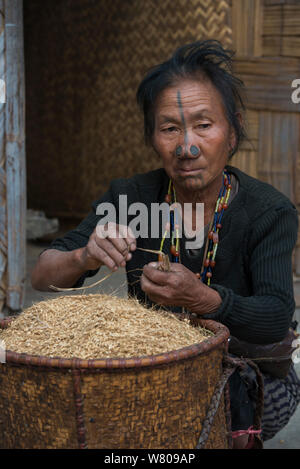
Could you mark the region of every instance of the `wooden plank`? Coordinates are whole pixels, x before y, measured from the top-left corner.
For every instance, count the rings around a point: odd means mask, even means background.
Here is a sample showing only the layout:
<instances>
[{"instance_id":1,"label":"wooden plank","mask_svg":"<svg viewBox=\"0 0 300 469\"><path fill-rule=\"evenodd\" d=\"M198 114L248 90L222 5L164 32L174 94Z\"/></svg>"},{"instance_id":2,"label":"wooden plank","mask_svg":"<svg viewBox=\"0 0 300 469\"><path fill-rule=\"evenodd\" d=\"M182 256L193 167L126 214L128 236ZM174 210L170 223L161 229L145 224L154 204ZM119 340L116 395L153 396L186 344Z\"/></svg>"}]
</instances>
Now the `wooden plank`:
<instances>
[{"instance_id":1,"label":"wooden plank","mask_svg":"<svg viewBox=\"0 0 300 469\"><path fill-rule=\"evenodd\" d=\"M285 56L294 57L300 57L300 35L298 36L286 36L282 37L282 42L281 55ZM297 76L298 77L300 77L300 69Z\"/></svg>"},{"instance_id":2,"label":"wooden plank","mask_svg":"<svg viewBox=\"0 0 300 469\"><path fill-rule=\"evenodd\" d=\"M253 56L256 57L262 56L263 52L262 45L263 23L263 4L261 0L256 0L255 3L254 8L253 39Z\"/></svg>"},{"instance_id":3,"label":"wooden plank","mask_svg":"<svg viewBox=\"0 0 300 469\"><path fill-rule=\"evenodd\" d=\"M254 58L251 57L247 58L236 58L234 66L234 71L244 82L247 94L247 108L257 110L283 111L300 113L300 106L293 103L291 99L292 90L291 85L292 81L299 76L300 66L300 60L296 58L276 58L270 57Z\"/></svg>"},{"instance_id":4,"label":"wooden plank","mask_svg":"<svg viewBox=\"0 0 300 469\"><path fill-rule=\"evenodd\" d=\"M271 184L286 195L297 205L297 200L299 200L300 188L299 177L297 177L297 165L299 168L300 148L299 128L300 121L299 114L262 112L260 114L258 164L258 178ZM293 267L296 274L300 274L300 231L299 231L297 244L293 258Z\"/></svg>"},{"instance_id":5,"label":"wooden plank","mask_svg":"<svg viewBox=\"0 0 300 469\"><path fill-rule=\"evenodd\" d=\"M249 151L239 150L232 158L230 161L230 165L237 167L249 175L253 177L257 178L257 152L253 151Z\"/></svg>"},{"instance_id":6,"label":"wooden plank","mask_svg":"<svg viewBox=\"0 0 300 469\"><path fill-rule=\"evenodd\" d=\"M264 8L263 34L265 35L274 36L278 35L283 36L287 35L290 36L298 36L300 33L300 4L296 5L270 6Z\"/></svg>"},{"instance_id":7,"label":"wooden plank","mask_svg":"<svg viewBox=\"0 0 300 469\"><path fill-rule=\"evenodd\" d=\"M300 214L300 118L299 117L298 124L298 148L296 156L296 168L294 178L295 184L295 188L296 206L298 210L298 215L299 213ZM300 215L299 214L299 220L298 235L297 243L295 251L294 260L294 268L296 275L300 275Z\"/></svg>"},{"instance_id":8,"label":"wooden plank","mask_svg":"<svg viewBox=\"0 0 300 469\"><path fill-rule=\"evenodd\" d=\"M283 8L283 28L282 33L283 35L294 36L300 35L300 4L299 1L297 5L285 5Z\"/></svg>"},{"instance_id":9,"label":"wooden plank","mask_svg":"<svg viewBox=\"0 0 300 469\"><path fill-rule=\"evenodd\" d=\"M280 5L273 5L264 8L263 23L263 35L270 36L274 36L279 35L280 37L282 33L283 23L283 7Z\"/></svg>"},{"instance_id":10,"label":"wooden plank","mask_svg":"<svg viewBox=\"0 0 300 469\"><path fill-rule=\"evenodd\" d=\"M263 7L262 0L243 0L243 3L239 0L232 0L232 25L233 43L237 56L262 56L262 39L263 11Z\"/></svg>"},{"instance_id":11,"label":"wooden plank","mask_svg":"<svg viewBox=\"0 0 300 469\"><path fill-rule=\"evenodd\" d=\"M287 196L295 203L297 198L297 184L296 177L297 155L299 151L299 115L295 113L286 113L260 112L259 135L258 164L258 178L271 184Z\"/></svg>"},{"instance_id":12,"label":"wooden plank","mask_svg":"<svg viewBox=\"0 0 300 469\"><path fill-rule=\"evenodd\" d=\"M269 5L286 5L288 4L295 5L299 4L299 0L264 0L264 5L268 6Z\"/></svg>"},{"instance_id":13,"label":"wooden plank","mask_svg":"<svg viewBox=\"0 0 300 469\"><path fill-rule=\"evenodd\" d=\"M299 59L278 58L268 57L256 58L248 57L246 58L237 58L235 61L235 71L241 74L252 75L256 75L260 78L265 76L272 80L276 80L281 83L287 78L294 77L299 75L300 67L300 63ZM280 74L282 76L277 76Z\"/></svg>"},{"instance_id":14,"label":"wooden plank","mask_svg":"<svg viewBox=\"0 0 300 469\"><path fill-rule=\"evenodd\" d=\"M281 55L282 47L282 36L278 35L279 36L263 36L262 44L263 50L263 55L266 56L272 56L277 57Z\"/></svg>"},{"instance_id":15,"label":"wooden plank","mask_svg":"<svg viewBox=\"0 0 300 469\"><path fill-rule=\"evenodd\" d=\"M26 206L25 165L25 107L23 33L23 0L5 0L5 34L6 48L5 52L6 62L6 84L7 94L5 126L6 140L5 150L6 154L6 174L7 214L7 296L6 305L13 310L19 310L22 306L24 297L26 234Z\"/></svg>"},{"instance_id":16,"label":"wooden plank","mask_svg":"<svg viewBox=\"0 0 300 469\"><path fill-rule=\"evenodd\" d=\"M300 57L300 35L298 36L263 36L263 54L266 56L273 56L296 57ZM297 76L300 76L299 71Z\"/></svg>"},{"instance_id":17,"label":"wooden plank","mask_svg":"<svg viewBox=\"0 0 300 469\"><path fill-rule=\"evenodd\" d=\"M298 145L297 150L295 155L296 161L296 166L294 175L295 187L295 202L299 211L299 215L300 213L300 118L299 116L298 123ZM299 231L300 229L300 222L299 224Z\"/></svg>"},{"instance_id":18,"label":"wooden plank","mask_svg":"<svg viewBox=\"0 0 300 469\"><path fill-rule=\"evenodd\" d=\"M268 6L275 5L281 5L285 3L285 0L264 0L264 5Z\"/></svg>"}]
</instances>

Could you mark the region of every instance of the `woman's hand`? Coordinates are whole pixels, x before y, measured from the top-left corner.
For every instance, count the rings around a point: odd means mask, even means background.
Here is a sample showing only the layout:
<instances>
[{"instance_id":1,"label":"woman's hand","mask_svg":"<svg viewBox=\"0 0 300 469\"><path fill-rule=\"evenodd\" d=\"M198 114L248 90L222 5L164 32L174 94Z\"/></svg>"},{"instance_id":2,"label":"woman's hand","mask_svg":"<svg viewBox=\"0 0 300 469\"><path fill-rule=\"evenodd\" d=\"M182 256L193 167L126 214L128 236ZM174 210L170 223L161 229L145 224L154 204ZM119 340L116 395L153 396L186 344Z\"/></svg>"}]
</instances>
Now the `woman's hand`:
<instances>
[{"instance_id":1,"label":"woman's hand","mask_svg":"<svg viewBox=\"0 0 300 469\"><path fill-rule=\"evenodd\" d=\"M105 225L98 225L90 237L86 247L80 249L79 256L79 263L84 270L93 270L105 265L114 272L120 267L125 267L127 261L131 259L132 255L130 251L134 251L136 248L136 240L132 232L129 227L113 223L109 223Z\"/></svg>"},{"instance_id":2,"label":"woman's hand","mask_svg":"<svg viewBox=\"0 0 300 469\"><path fill-rule=\"evenodd\" d=\"M199 314L205 314L215 312L221 304L221 297L217 292L201 282L194 273L181 264L172 263L170 272L166 272L158 270L159 263L151 263L144 266L143 273L141 277L141 287L151 300L158 304L164 305L181 306L186 308L191 312Z\"/></svg>"}]
</instances>

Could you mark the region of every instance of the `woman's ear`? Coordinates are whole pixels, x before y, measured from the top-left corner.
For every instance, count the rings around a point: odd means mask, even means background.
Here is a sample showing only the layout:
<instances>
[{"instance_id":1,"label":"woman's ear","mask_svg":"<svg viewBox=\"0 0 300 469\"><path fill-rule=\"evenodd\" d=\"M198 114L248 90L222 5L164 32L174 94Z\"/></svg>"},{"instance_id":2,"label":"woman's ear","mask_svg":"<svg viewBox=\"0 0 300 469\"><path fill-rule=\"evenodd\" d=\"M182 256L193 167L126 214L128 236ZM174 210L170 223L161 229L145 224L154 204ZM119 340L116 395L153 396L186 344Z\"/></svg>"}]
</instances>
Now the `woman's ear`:
<instances>
[{"instance_id":1,"label":"woman's ear","mask_svg":"<svg viewBox=\"0 0 300 469\"><path fill-rule=\"evenodd\" d=\"M237 141L237 137L235 128L232 126L231 126L229 138L229 153L231 154L234 150L235 149L238 142ZM239 122L240 128L242 129L244 125L242 114L240 112L236 112L235 115L237 118Z\"/></svg>"},{"instance_id":2,"label":"woman's ear","mask_svg":"<svg viewBox=\"0 0 300 469\"><path fill-rule=\"evenodd\" d=\"M244 126L244 122L242 114L240 112L236 112L235 114L238 120L239 120L240 128L243 128Z\"/></svg>"}]
</instances>

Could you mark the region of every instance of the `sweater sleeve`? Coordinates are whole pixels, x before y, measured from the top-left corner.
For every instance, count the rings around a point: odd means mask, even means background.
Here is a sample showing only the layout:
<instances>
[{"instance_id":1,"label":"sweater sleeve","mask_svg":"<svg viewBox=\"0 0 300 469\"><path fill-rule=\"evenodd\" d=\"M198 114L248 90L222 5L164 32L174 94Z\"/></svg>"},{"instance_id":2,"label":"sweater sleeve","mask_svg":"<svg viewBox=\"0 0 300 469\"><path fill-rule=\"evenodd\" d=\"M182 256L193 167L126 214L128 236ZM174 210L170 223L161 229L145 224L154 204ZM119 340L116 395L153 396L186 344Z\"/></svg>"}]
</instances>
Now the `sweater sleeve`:
<instances>
[{"instance_id":1,"label":"sweater sleeve","mask_svg":"<svg viewBox=\"0 0 300 469\"><path fill-rule=\"evenodd\" d=\"M221 296L222 302L217 312L209 317L219 321L228 327L232 335L249 342L260 344L274 343L283 339L287 332L291 322L295 307L293 288L292 263L292 252L295 246L297 238L298 216L295 207L287 204L264 213L263 217L255 221L249 229L251 233L248 241L247 266L252 286L253 295L246 297L238 295L231 289L215 284L211 285Z\"/></svg>"},{"instance_id":2,"label":"sweater sleeve","mask_svg":"<svg viewBox=\"0 0 300 469\"><path fill-rule=\"evenodd\" d=\"M62 251L70 251L81 248L87 245L89 238L95 229L98 223L102 220L103 222L110 221L124 224L120 216L119 211L120 204L119 195L126 195L126 200L124 203L129 205L139 199L139 195L137 191L137 185L134 178L130 179L121 178L111 181L108 191L100 198L92 203L92 209L85 219L74 229L66 233L63 237L55 239L49 247L49 249L54 249ZM82 286L86 278L96 275L99 269L86 271L77 281L73 288L77 288ZM102 204L102 209L99 213L98 208ZM128 219L124 219L126 224L130 219L129 215ZM127 209L127 205L120 207Z\"/></svg>"},{"instance_id":3,"label":"sweater sleeve","mask_svg":"<svg viewBox=\"0 0 300 469\"><path fill-rule=\"evenodd\" d=\"M48 249L55 249L61 251L72 251L86 246L90 237L97 225L101 217L96 213L98 205L103 202L113 203L114 201L111 187L103 196L102 198L92 203L92 209L85 219L83 219L77 227L66 233L63 237L57 238L52 242ZM82 286L86 278L94 276L98 273L99 269L94 270L88 270L82 275L72 287L73 288L77 288Z\"/></svg>"}]
</instances>

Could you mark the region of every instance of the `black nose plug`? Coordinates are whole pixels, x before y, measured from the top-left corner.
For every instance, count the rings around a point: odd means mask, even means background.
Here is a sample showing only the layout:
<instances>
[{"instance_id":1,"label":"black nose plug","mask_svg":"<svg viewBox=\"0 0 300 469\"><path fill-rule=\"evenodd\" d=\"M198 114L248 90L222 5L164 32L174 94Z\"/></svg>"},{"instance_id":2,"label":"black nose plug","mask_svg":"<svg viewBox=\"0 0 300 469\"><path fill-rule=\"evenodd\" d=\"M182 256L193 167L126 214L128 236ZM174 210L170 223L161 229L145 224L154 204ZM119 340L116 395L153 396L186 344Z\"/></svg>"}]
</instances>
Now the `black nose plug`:
<instances>
[{"instance_id":1,"label":"black nose plug","mask_svg":"<svg viewBox=\"0 0 300 469\"><path fill-rule=\"evenodd\" d=\"M199 153L200 152L199 148L194 145L191 145L190 150L190 154L191 152L192 156L197 156Z\"/></svg>"},{"instance_id":2,"label":"black nose plug","mask_svg":"<svg viewBox=\"0 0 300 469\"><path fill-rule=\"evenodd\" d=\"M176 147L175 153L177 157L180 157L182 154L182 146L180 145Z\"/></svg>"},{"instance_id":3,"label":"black nose plug","mask_svg":"<svg viewBox=\"0 0 300 469\"><path fill-rule=\"evenodd\" d=\"M190 152L192 156L196 156L198 155L200 151L198 147L194 145L191 145L190 150ZM175 153L177 157L178 157L182 156L183 150L182 146L180 145L176 147ZM185 154L184 156L186 156Z\"/></svg>"}]
</instances>

